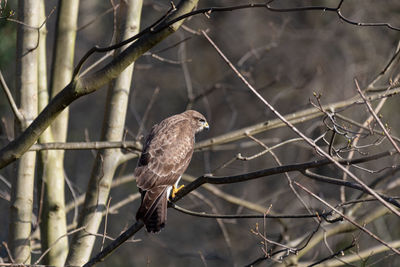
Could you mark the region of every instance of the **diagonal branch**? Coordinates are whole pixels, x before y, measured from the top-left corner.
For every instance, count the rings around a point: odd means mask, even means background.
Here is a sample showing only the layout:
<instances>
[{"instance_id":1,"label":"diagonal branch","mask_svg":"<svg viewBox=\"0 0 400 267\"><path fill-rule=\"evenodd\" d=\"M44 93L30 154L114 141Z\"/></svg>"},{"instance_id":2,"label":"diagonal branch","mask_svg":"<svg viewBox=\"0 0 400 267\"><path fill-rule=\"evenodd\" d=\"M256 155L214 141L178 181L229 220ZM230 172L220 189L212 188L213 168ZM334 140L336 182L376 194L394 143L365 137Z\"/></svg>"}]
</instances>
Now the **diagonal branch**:
<instances>
[{"instance_id":1,"label":"diagonal branch","mask_svg":"<svg viewBox=\"0 0 400 267\"><path fill-rule=\"evenodd\" d=\"M360 88L357 80L355 80L356 87L358 92L362 98L366 105L369 111L374 118L376 120L383 131L398 153L400 153L400 149L396 142L393 139L382 122L377 115L373 109Z\"/></svg>"},{"instance_id":2,"label":"diagonal branch","mask_svg":"<svg viewBox=\"0 0 400 267\"><path fill-rule=\"evenodd\" d=\"M13 98L11 93L3 76L1 70L0 73L0 83L2 86L8 100L15 117L16 117L19 123L22 123L24 120L23 116L19 110Z\"/></svg>"}]
</instances>

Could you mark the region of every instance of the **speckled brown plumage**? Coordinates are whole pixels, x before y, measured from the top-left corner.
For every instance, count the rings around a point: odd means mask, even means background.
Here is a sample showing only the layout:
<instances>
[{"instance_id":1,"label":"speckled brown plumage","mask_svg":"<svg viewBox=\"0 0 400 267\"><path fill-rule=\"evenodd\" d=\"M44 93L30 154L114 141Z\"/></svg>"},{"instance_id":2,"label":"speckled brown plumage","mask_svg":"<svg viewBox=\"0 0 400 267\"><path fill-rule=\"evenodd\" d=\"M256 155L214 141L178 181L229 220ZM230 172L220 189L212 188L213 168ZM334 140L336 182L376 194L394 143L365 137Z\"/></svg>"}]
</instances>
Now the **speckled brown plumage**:
<instances>
[{"instance_id":1,"label":"speckled brown plumage","mask_svg":"<svg viewBox=\"0 0 400 267\"><path fill-rule=\"evenodd\" d=\"M189 110L182 113L167 118L152 127L150 134L146 138L141 156L134 172L138 188L142 195L142 200L141 205L136 214L136 219L143 221L148 232L159 232L165 225L167 214L167 202L169 195L170 188L178 181L187 168L191 159L194 150L195 134L205 128L209 127L203 115L193 110Z\"/></svg>"}]
</instances>

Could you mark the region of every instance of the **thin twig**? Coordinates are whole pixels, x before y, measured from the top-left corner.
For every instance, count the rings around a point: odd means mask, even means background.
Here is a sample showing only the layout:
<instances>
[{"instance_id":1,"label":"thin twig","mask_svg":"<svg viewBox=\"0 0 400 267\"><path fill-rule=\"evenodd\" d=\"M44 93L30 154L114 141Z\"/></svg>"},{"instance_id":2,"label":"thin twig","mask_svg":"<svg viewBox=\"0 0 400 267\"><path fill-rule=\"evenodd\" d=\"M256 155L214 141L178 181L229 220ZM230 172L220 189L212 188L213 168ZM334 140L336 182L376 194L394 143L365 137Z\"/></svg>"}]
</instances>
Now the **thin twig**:
<instances>
[{"instance_id":1,"label":"thin twig","mask_svg":"<svg viewBox=\"0 0 400 267\"><path fill-rule=\"evenodd\" d=\"M193 37L187 37L171 45L161 49L154 51L152 52L155 54L161 54L159 53L165 52L171 49L176 47L182 43L187 41L191 39ZM183 26L184 25L180 26L183 27Z\"/></svg>"},{"instance_id":2,"label":"thin twig","mask_svg":"<svg viewBox=\"0 0 400 267\"><path fill-rule=\"evenodd\" d=\"M11 184L4 176L0 174L0 181L1 181L9 188L7 189L11 189Z\"/></svg>"},{"instance_id":3,"label":"thin twig","mask_svg":"<svg viewBox=\"0 0 400 267\"><path fill-rule=\"evenodd\" d=\"M162 57L156 54L150 52L146 52L143 56L151 56L153 58L158 60L162 62L168 63L174 65L181 65L183 63L187 62L191 62L191 60L181 61L173 60Z\"/></svg>"},{"instance_id":4,"label":"thin twig","mask_svg":"<svg viewBox=\"0 0 400 267\"><path fill-rule=\"evenodd\" d=\"M5 248L7 252L7 254L9 258L9 259L13 265L15 263L14 259L12 255L6 242L4 240L2 243Z\"/></svg>"},{"instance_id":5,"label":"thin twig","mask_svg":"<svg viewBox=\"0 0 400 267\"><path fill-rule=\"evenodd\" d=\"M272 257L279 254L284 253L284 256L278 257L281 259L290 255L291 254L296 254L305 249L308 245L313 237L318 231L320 227L319 223L315 230L313 230L311 234L306 235L299 243L298 241L298 245L294 246L295 247L294 251L293 249L282 249L274 252L269 255L264 255L253 261L249 264L245 265L247 267L252 267L257 264L268 259L273 259ZM297 248L300 244L304 244L301 247Z\"/></svg>"},{"instance_id":6,"label":"thin twig","mask_svg":"<svg viewBox=\"0 0 400 267\"><path fill-rule=\"evenodd\" d=\"M251 229L251 232L257 236L261 237L265 242L263 243L270 243L275 245L281 247L285 248L286 250L291 252L294 253L297 251L297 248L290 247L286 245L282 244L272 240L268 239L265 234L262 234L259 230L258 224L256 224L256 228L255 230ZM267 250L264 246L264 252L268 258L269 254L265 252L267 252Z\"/></svg>"},{"instance_id":7,"label":"thin twig","mask_svg":"<svg viewBox=\"0 0 400 267\"><path fill-rule=\"evenodd\" d=\"M104 18L102 17L104 16L111 12L115 12L114 11L117 7L118 9L120 5L119 3L114 6L113 6L106 10L102 13L96 16L95 18L83 25L78 27L76 31L78 32L83 30L87 27L88 27L92 24L97 20Z\"/></svg>"},{"instance_id":8,"label":"thin twig","mask_svg":"<svg viewBox=\"0 0 400 267\"><path fill-rule=\"evenodd\" d=\"M16 104L8 87L1 71L0 72L0 82L5 93L12 110L19 123L22 124L24 120L24 118L22 114L19 110Z\"/></svg>"},{"instance_id":9,"label":"thin twig","mask_svg":"<svg viewBox=\"0 0 400 267\"><path fill-rule=\"evenodd\" d=\"M110 197L107 203L107 207L105 213L105 221L103 235L102 239L101 248L100 250L103 250L104 246L105 239L107 234L107 230L108 218L109 210L112 197Z\"/></svg>"},{"instance_id":10,"label":"thin twig","mask_svg":"<svg viewBox=\"0 0 400 267\"><path fill-rule=\"evenodd\" d=\"M64 170L64 176L65 182L69 189L71 193L73 200L72 199L74 209L74 213L72 221L72 224L76 224L77 223L78 215L78 208L79 204L78 201L78 197L73 187L73 185L71 181ZM64 212L67 213L67 211L65 208Z\"/></svg>"},{"instance_id":11,"label":"thin twig","mask_svg":"<svg viewBox=\"0 0 400 267\"><path fill-rule=\"evenodd\" d=\"M105 53L102 57L98 59L85 69L78 75L81 77L85 75L101 63L105 60L112 56L114 53L112 51L108 51L110 52Z\"/></svg>"},{"instance_id":12,"label":"thin twig","mask_svg":"<svg viewBox=\"0 0 400 267\"><path fill-rule=\"evenodd\" d=\"M360 88L357 80L355 78L355 82L357 90L360 95L364 101L368 109L371 114L375 119L381 128L384 132L386 136L390 141L398 153L400 153L400 149L396 142L393 139L382 122L374 111L364 94Z\"/></svg>"},{"instance_id":13,"label":"thin twig","mask_svg":"<svg viewBox=\"0 0 400 267\"><path fill-rule=\"evenodd\" d=\"M187 93L187 97L189 100L194 98L193 94L194 96L193 89L193 85L192 80L189 69L187 63L186 43L182 42L179 47L178 50L178 57L180 61L182 61L181 65L183 73L186 89ZM182 39L184 39L183 36L183 32L182 35ZM187 108L191 108L189 105Z\"/></svg>"},{"instance_id":14,"label":"thin twig","mask_svg":"<svg viewBox=\"0 0 400 267\"><path fill-rule=\"evenodd\" d=\"M158 87L156 87L147 106L147 107L141 121L137 134L135 140L137 141L139 140L144 129L144 126L146 122L150 111L160 90L160 88Z\"/></svg>"},{"instance_id":15,"label":"thin twig","mask_svg":"<svg viewBox=\"0 0 400 267\"><path fill-rule=\"evenodd\" d=\"M39 27L29 25L21 21L15 19L9 18L5 19L8 21L14 22L28 28L33 29L37 31L37 42L35 46L29 49L28 50L27 52L22 55L23 56L38 48L40 39L40 32L41 28L45 25L50 17L54 12L56 8L55 6L49 13Z\"/></svg>"},{"instance_id":16,"label":"thin twig","mask_svg":"<svg viewBox=\"0 0 400 267\"><path fill-rule=\"evenodd\" d=\"M39 263L44 257L58 242L60 240L63 238L65 238L70 235L82 230L84 230L85 226L78 228L71 231L58 237L54 242L54 243L49 246L35 262L34 265L39 264Z\"/></svg>"},{"instance_id":17,"label":"thin twig","mask_svg":"<svg viewBox=\"0 0 400 267\"><path fill-rule=\"evenodd\" d=\"M364 125L357 122L353 120L338 113L336 113L335 116L346 122L347 122L362 129L366 131L370 131L372 130L373 133L381 136L385 136L384 132L375 129L371 129ZM399 142L400 142L400 138L395 136L392 136L393 139ZM378 103L378 105L377 108L379 105Z\"/></svg>"},{"instance_id":18,"label":"thin twig","mask_svg":"<svg viewBox=\"0 0 400 267\"><path fill-rule=\"evenodd\" d=\"M397 44L397 46L395 52L386 65L383 69L371 83L367 86L366 91L373 91L376 89L375 84L380 80L381 80L386 73L391 71L398 63L400 59L400 40Z\"/></svg>"},{"instance_id":19,"label":"thin twig","mask_svg":"<svg viewBox=\"0 0 400 267\"><path fill-rule=\"evenodd\" d=\"M356 245L355 240L353 240L350 245L346 246L345 248L341 249L335 253L334 253L331 255L320 260L309 265L308 266L308 267L317 266L317 265L322 263L333 258L335 258L340 255L343 255L345 251L346 251L352 248Z\"/></svg>"},{"instance_id":20,"label":"thin twig","mask_svg":"<svg viewBox=\"0 0 400 267\"><path fill-rule=\"evenodd\" d=\"M382 109L387 99L388 98L385 98L381 99L376 108L375 111L378 112ZM342 187L341 186L340 191L340 197L342 202L346 202L345 189L346 188ZM373 120L373 116L369 116L365 121L362 126L366 128L372 121ZM352 146L356 146L357 145L359 140L360 140L360 135L358 135L353 139L352 143ZM353 157L355 152L353 149L349 154L347 158L348 159L354 158ZM347 180L347 174L345 173L344 172L342 178L344 181ZM362 128L357 132L361 134L363 128ZM349 165L345 168L349 169Z\"/></svg>"}]
</instances>

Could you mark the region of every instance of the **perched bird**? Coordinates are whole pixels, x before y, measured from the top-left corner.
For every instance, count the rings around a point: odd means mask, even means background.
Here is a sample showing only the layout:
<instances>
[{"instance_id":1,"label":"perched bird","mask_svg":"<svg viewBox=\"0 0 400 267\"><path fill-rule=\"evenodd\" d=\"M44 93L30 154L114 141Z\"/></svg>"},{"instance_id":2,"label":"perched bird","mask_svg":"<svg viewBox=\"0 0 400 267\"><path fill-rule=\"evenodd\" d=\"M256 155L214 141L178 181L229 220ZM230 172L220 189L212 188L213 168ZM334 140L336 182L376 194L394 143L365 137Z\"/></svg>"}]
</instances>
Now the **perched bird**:
<instances>
[{"instance_id":1,"label":"perched bird","mask_svg":"<svg viewBox=\"0 0 400 267\"><path fill-rule=\"evenodd\" d=\"M151 131L146 138L141 155L134 173L139 190L141 194L141 205L136 214L136 219L143 221L148 232L158 232L165 226L167 215L167 203L169 196L175 197L176 192L184 186L178 187L179 180L187 168L194 152L195 134L203 130L210 128L204 116L198 112L193 110L188 110L184 112L167 118L152 127Z\"/></svg>"}]
</instances>

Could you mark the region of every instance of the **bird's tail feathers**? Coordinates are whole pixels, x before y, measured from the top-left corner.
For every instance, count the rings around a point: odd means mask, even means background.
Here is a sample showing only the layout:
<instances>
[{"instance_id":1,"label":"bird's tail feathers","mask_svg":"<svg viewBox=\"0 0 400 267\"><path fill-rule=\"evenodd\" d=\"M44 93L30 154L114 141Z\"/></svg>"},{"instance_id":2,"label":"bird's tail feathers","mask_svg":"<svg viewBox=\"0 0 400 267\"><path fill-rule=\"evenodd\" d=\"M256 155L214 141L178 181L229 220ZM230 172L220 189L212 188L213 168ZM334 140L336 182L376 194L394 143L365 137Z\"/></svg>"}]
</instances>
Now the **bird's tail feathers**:
<instances>
[{"instance_id":1,"label":"bird's tail feathers","mask_svg":"<svg viewBox=\"0 0 400 267\"><path fill-rule=\"evenodd\" d=\"M136 220L142 220L144 223L148 232L158 233L165 225L167 217L167 187L159 187L151 190L142 192L142 202L140 207L136 215ZM154 199L153 203L149 203Z\"/></svg>"}]
</instances>

